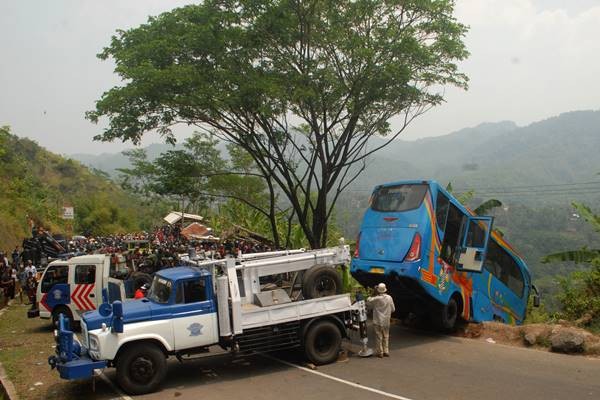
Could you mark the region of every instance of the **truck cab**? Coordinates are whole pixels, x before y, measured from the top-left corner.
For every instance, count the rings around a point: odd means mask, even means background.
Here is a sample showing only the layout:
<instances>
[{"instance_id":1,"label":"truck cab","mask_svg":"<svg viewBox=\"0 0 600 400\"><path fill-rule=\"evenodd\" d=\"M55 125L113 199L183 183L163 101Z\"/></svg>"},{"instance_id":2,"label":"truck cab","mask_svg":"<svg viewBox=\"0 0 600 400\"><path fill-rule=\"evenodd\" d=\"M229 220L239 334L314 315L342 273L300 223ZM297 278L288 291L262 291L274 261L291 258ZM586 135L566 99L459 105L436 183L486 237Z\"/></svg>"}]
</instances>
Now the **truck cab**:
<instances>
[{"instance_id":1,"label":"truck cab","mask_svg":"<svg viewBox=\"0 0 600 400\"><path fill-rule=\"evenodd\" d=\"M126 298L123 281L117 278L124 273L122 263L111 263L109 255L99 254L74 257L66 261L60 260L50 263L43 273L37 288L36 297L36 309L28 311L29 318L38 317L45 319L52 319L53 323L57 323L59 314L63 313L72 321L79 321L84 312L95 310L101 302L103 288L108 289L109 301L122 300Z\"/></svg>"}]
</instances>

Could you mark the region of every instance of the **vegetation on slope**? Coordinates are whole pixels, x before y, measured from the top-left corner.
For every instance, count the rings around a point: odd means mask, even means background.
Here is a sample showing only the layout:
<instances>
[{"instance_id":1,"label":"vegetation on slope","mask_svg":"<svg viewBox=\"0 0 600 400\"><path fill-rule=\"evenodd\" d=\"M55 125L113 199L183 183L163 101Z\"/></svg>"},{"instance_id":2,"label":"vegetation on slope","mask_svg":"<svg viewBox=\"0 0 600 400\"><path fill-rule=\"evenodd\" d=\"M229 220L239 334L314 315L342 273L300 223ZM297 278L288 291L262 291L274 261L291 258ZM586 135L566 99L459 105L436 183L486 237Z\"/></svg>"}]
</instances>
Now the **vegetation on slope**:
<instances>
[{"instance_id":1,"label":"vegetation on slope","mask_svg":"<svg viewBox=\"0 0 600 400\"><path fill-rule=\"evenodd\" d=\"M76 161L49 152L31 140L12 135L9 127L0 127L0 213L0 249L7 250L21 243L23 238L30 236L30 222L48 229L54 233L77 233L101 235L145 229L149 229L156 217L164 212L161 205L152 206L146 203L142 208L141 199L125 192L109 180L100 172L88 169ZM63 205L75 206L75 219L71 221L61 219Z\"/></svg>"}]
</instances>

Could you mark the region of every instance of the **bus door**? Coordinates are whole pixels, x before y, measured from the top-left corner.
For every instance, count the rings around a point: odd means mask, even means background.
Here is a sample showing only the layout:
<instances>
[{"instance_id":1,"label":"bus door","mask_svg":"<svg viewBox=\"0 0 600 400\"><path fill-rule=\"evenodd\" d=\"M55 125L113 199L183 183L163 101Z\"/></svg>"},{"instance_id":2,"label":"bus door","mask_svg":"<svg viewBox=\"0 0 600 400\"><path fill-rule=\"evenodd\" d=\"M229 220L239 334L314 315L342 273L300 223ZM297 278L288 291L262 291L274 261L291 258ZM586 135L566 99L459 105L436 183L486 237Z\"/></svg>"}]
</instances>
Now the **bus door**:
<instances>
[{"instance_id":1,"label":"bus door","mask_svg":"<svg viewBox=\"0 0 600 400\"><path fill-rule=\"evenodd\" d=\"M459 258L458 261L457 269L465 271L476 272L481 272L487 251L493 219L492 217L481 217L469 216L464 227Z\"/></svg>"}]
</instances>

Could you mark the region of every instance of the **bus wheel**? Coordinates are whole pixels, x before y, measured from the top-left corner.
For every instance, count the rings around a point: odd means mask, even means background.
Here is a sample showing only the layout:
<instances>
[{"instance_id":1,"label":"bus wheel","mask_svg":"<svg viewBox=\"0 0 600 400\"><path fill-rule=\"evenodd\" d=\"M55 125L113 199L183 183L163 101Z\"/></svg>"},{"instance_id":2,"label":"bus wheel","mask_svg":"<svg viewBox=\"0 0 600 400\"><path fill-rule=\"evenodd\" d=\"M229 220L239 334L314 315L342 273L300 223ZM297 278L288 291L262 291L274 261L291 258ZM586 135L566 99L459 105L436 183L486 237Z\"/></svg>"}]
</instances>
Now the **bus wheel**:
<instances>
[{"instance_id":1,"label":"bus wheel","mask_svg":"<svg viewBox=\"0 0 600 400\"><path fill-rule=\"evenodd\" d=\"M306 334L304 340L304 348L307 359L316 365L322 365L331 363L337 360L341 347L342 338L340 330L333 322L325 320L320 320L311 325Z\"/></svg>"},{"instance_id":2,"label":"bus wheel","mask_svg":"<svg viewBox=\"0 0 600 400\"><path fill-rule=\"evenodd\" d=\"M302 293L305 299L321 298L322 297L334 295L342 293L342 281L340 275L334 267L327 265L316 265L305 271L303 280Z\"/></svg>"},{"instance_id":3,"label":"bus wheel","mask_svg":"<svg viewBox=\"0 0 600 400\"><path fill-rule=\"evenodd\" d=\"M433 313L433 318L434 326L438 329L444 331L450 331L454 329L458 320L459 308L458 302L457 302L455 297L451 297L448 303L440 305Z\"/></svg>"},{"instance_id":4,"label":"bus wheel","mask_svg":"<svg viewBox=\"0 0 600 400\"><path fill-rule=\"evenodd\" d=\"M125 348L123 354L120 354L116 362L117 378L120 387L127 393L133 395L145 394L155 391L162 382L166 375L166 371L167 367L165 355L156 345L149 343L134 344Z\"/></svg>"}]
</instances>

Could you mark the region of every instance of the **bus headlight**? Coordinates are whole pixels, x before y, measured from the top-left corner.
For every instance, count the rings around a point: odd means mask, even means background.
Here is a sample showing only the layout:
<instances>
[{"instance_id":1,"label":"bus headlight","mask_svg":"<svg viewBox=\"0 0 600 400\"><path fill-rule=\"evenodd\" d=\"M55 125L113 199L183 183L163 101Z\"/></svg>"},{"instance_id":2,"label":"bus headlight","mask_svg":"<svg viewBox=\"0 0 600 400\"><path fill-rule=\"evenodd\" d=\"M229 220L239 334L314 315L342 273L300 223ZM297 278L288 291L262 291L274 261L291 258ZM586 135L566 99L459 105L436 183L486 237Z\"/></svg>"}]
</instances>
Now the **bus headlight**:
<instances>
[{"instance_id":1,"label":"bus headlight","mask_svg":"<svg viewBox=\"0 0 600 400\"><path fill-rule=\"evenodd\" d=\"M99 342L98 337L92 334L89 334L89 350L92 351L98 351L99 347Z\"/></svg>"}]
</instances>

